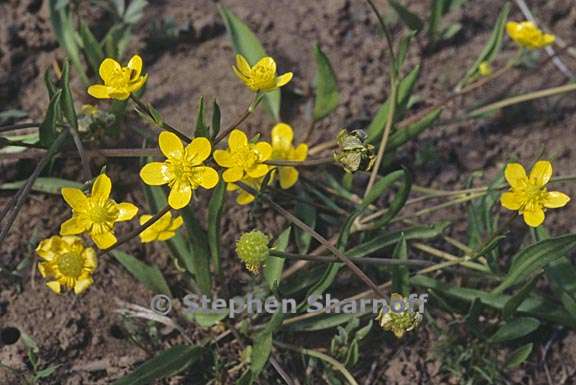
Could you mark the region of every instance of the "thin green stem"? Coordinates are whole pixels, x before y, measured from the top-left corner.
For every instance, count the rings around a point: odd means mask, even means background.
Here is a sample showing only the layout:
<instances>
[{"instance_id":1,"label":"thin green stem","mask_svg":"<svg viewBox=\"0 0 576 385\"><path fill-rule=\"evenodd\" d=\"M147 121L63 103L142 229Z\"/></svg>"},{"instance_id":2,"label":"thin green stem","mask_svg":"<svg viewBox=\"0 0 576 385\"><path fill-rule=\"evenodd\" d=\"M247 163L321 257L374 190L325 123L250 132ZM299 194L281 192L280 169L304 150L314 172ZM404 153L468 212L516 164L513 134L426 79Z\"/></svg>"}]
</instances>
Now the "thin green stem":
<instances>
[{"instance_id":1,"label":"thin green stem","mask_svg":"<svg viewBox=\"0 0 576 385\"><path fill-rule=\"evenodd\" d=\"M169 124L162 120L159 126L160 128L171 132L178 136L179 138L187 143L190 143L192 139L188 136ZM138 98L132 94L130 94L130 98L138 107L143 112L147 114L153 122L157 122L154 116L148 105L143 102Z\"/></svg>"},{"instance_id":2,"label":"thin green stem","mask_svg":"<svg viewBox=\"0 0 576 385\"><path fill-rule=\"evenodd\" d=\"M334 163L333 158L322 158L318 159L311 159L303 161L276 160L271 160L263 162L268 165L283 167L281 166L290 167L312 167L322 165L330 164Z\"/></svg>"},{"instance_id":3,"label":"thin green stem","mask_svg":"<svg viewBox=\"0 0 576 385\"><path fill-rule=\"evenodd\" d=\"M33 128L38 127L43 123L37 122L32 122L28 123L20 123L2 126L0 126L0 132L5 132L13 130L28 128Z\"/></svg>"},{"instance_id":4,"label":"thin green stem","mask_svg":"<svg viewBox=\"0 0 576 385\"><path fill-rule=\"evenodd\" d=\"M262 100L263 94L257 92L253 100L245 112L241 115L231 124L227 128L216 137L213 144L214 146L227 137L230 133L247 119L255 110L257 106L260 102Z\"/></svg>"},{"instance_id":5,"label":"thin green stem","mask_svg":"<svg viewBox=\"0 0 576 385\"><path fill-rule=\"evenodd\" d=\"M361 264L393 266L401 265L410 266L426 266L433 265L434 262L423 260L402 260L391 258L371 258L367 257L357 258L350 258L353 262ZM326 262L330 263L335 262L339 262L338 258L330 256L320 256L304 254L298 254L283 252L276 250L270 250L270 255L287 259L302 260L321 262Z\"/></svg>"},{"instance_id":6,"label":"thin green stem","mask_svg":"<svg viewBox=\"0 0 576 385\"><path fill-rule=\"evenodd\" d=\"M82 143L78 130L74 127L71 124L68 128L72 137L80 157L84 175L84 181L88 181L92 179L92 173L90 167L90 158L87 154Z\"/></svg>"}]
</instances>

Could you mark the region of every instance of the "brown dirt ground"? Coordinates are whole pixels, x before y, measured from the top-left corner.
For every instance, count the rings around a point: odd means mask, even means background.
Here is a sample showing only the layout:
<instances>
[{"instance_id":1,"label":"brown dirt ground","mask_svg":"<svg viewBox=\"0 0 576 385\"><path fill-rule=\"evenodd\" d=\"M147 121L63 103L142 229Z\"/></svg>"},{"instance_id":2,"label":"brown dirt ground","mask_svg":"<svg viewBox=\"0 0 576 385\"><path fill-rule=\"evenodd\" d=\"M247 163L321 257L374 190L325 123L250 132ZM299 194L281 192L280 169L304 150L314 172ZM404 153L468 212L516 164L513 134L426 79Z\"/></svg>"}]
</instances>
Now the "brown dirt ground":
<instances>
[{"instance_id":1,"label":"brown dirt ground","mask_svg":"<svg viewBox=\"0 0 576 385\"><path fill-rule=\"evenodd\" d=\"M254 29L270 55L278 59L281 71L290 70L296 74L284 96L283 117L301 136L308 123L305 112L309 107L314 66L311 48L316 40L335 66L341 92L341 103L335 113L315 127L314 141L331 139L339 129L367 122L388 94L386 51L373 16L363 1L343 0L306 1L302 0L227 0L223 2ZM53 296L30 267L24 269L20 288L3 276L0 280L0 325L14 325L38 342L43 363L62 365L47 384L108 384L148 357L147 353L117 334L121 319L115 312L115 299L146 305L151 294L115 262L104 258L95 276L96 283L83 297ZM484 181L490 180L507 160L517 158L529 164L541 151L554 161L557 174L573 174L576 168L573 141L576 136L575 104L572 94L511 109L486 120L445 125L429 131L403 149L400 159L414 170L416 184L452 190L463 186L470 173L485 169ZM234 53L214 3L208 0L183 1L165 0L149 5L130 52L140 51L150 22L170 15L189 29L175 46L145 54L146 71L151 74L145 98L154 104L172 125L191 130L199 97L217 98L222 108L224 126L244 109L252 95L237 82L230 68ZM44 69L63 56L51 32L46 1L40 0L0 1L0 109L17 108L27 111L33 120L41 119L47 103L42 77ZM463 30L453 39L425 56L424 67L416 92L421 100L414 109L424 108L443 98L474 59L487 39L501 4L495 0L468 1L467 6L449 17L463 24ZM363 364L354 373L365 384L458 384L458 380L439 371L439 363L428 354L439 335L425 327L416 338L400 344L380 338L363 352L372 364ZM59 196L32 194L1 251L2 266L13 268L25 257L31 255L33 241L55 233L60 222L70 214ZM575 334L569 331L556 340L547 352L538 351L524 367L507 374L509 383L536 384L573 384L576 365ZM576 9L570 0L530 1L530 5L544 25L567 42L576 41ZM567 80L551 64L510 85L515 74L474 95L478 100L490 100L507 91L520 92L563 84ZM270 212L256 222L249 209L229 205L223 227L224 244L231 244L238 234L256 224L266 224L268 233L277 233L283 222ZM106 163L118 189L116 198L145 204L141 193L129 191L137 182L135 168L115 159ZM161 246L144 247L132 242L127 248L135 256L159 265L169 278L175 278L175 269ZM575 204L564 210L549 214L546 224L558 234L576 230L576 225L570 220L576 213ZM1 347L0 362L21 369L27 365L22 344ZM1 181L23 179L31 170L31 162L8 162L1 166ZM82 174L76 160L59 161L56 175L79 180ZM258 112L246 126L253 132L267 133L273 122L264 112ZM416 152L431 147L437 160L415 167ZM229 250L225 250L225 266L232 275L241 272ZM158 348L179 340L175 334L163 329ZM18 384L7 371L0 371L0 384ZM442 218L462 218L463 210L455 209L442 213ZM465 99L443 117L449 118L460 106L471 105L473 98ZM418 48L414 46L407 68L417 62ZM576 62L566 54L562 59L576 71ZM508 42L501 57L512 55L512 47ZM85 102L92 102L79 88L76 95ZM561 189L574 195L574 186L564 184ZM0 206L9 200L9 193L1 193ZM455 223L454 234L463 234L462 226ZM169 383L189 383L184 379L175 379ZM511 18L522 18L515 8ZM417 10L421 3L412 1Z\"/></svg>"}]
</instances>

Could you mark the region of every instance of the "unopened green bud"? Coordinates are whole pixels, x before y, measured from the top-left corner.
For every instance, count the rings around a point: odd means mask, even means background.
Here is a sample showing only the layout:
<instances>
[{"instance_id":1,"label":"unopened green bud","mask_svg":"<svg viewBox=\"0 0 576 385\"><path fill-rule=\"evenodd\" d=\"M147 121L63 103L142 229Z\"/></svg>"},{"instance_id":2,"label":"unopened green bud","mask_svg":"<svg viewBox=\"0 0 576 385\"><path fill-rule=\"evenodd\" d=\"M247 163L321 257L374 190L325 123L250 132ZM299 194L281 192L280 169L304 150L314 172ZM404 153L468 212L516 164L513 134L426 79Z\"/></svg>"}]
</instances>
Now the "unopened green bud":
<instances>
[{"instance_id":1,"label":"unopened green bud","mask_svg":"<svg viewBox=\"0 0 576 385\"><path fill-rule=\"evenodd\" d=\"M252 272L255 273L259 272L263 263L265 263L269 255L269 246L268 248L269 239L267 235L257 229L250 232L242 234L240 238L236 243L236 252L238 256L244 263L247 269Z\"/></svg>"}]
</instances>

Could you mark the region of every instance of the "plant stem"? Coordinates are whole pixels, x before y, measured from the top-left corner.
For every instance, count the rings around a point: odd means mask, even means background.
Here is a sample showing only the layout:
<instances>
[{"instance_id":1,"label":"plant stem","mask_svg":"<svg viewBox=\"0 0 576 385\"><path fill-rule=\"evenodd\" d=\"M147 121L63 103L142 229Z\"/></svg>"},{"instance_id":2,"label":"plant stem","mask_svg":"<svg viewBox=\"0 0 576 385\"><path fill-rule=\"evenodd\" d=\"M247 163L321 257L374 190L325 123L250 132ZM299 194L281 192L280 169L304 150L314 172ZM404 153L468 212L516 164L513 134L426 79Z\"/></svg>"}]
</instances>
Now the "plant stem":
<instances>
[{"instance_id":1,"label":"plant stem","mask_svg":"<svg viewBox=\"0 0 576 385\"><path fill-rule=\"evenodd\" d=\"M80 157L84 175L84 181L88 181L92 179L92 173L90 167L90 159L87 155L83 145L81 141L79 133L77 129L71 125L69 125L68 128L72 137Z\"/></svg>"},{"instance_id":2,"label":"plant stem","mask_svg":"<svg viewBox=\"0 0 576 385\"><path fill-rule=\"evenodd\" d=\"M11 212L6 217L0 218L0 220L7 219L5 224L0 232L0 244L2 244L22 207L26 198L30 192L34 183L40 174L64 142L69 132L65 130L60 133L43 157L38 163L32 174L18 192L18 197Z\"/></svg>"},{"instance_id":3,"label":"plant stem","mask_svg":"<svg viewBox=\"0 0 576 385\"><path fill-rule=\"evenodd\" d=\"M33 128L38 127L43 123L35 122L32 122L28 123L19 123L10 125L0 126L0 132L5 132L13 130L28 128Z\"/></svg>"},{"instance_id":4,"label":"plant stem","mask_svg":"<svg viewBox=\"0 0 576 385\"><path fill-rule=\"evenodd\" d=\"M414 266L426 266L433 265L434 262L423 260L402 260L390 258L375 258L363 257L361 258L350 258L353 262L361 264L377 265L394 266L399 265ZM270 255L287 259L302 260L322 262L339 262L338 258L330 256L321 256L298 254L283 252L276 250L270 250Z\"/></svg>"},{"instance_id":5,"label":"plant stem","mask_svg":"<svg viewBox=\"0 0 576 385\"><path fill-rule=\"evenodd\" d=\"M319 159L313 159L302 161L277 160L272 160L264 162L264 164L282 167L282 166L289 167L311 167L328 164L334 163L334 160L331 158L321 158Z\"/></svg>"},{"instance_id":6,"label":"plant stem","mask_svg":"<svg viewBox=\"0 0 576 385\"><path fill-rule=\"evenodd\" d=\"M259 103L262 99L263 94L257 92L253 100L244 113L237 118L233 123L228 126L228 128L218 135L214 140L214 146L225 138L236 128L248 118L252 114Z\"/></svg>"},{"instance_id":7,"label":"plant stem","mask_svg":"<svg viewBox=\"0 0 576 385\"><path fill-rule=\"evenodd\" d=\"M261 197L268 202L271 206L288 220L305 232L309 234L324 246L332 253L379 296L384 298L384 294L373 281L346 256L321 235L298 218L268 197L264 194L260 194ZM255 196L259 195L257 191L241 182L235 182L239 187L251 194Z\"/></svg>"},{"instance_id":8,"label":"plant stem","mask_svg":"<svg viewBox=\"0 0 576 385\"><path fill-rule=\"evenodd\" d=\"M191 138L172 126L162 120L160 127L161 128L176 134L179 138L189 144L192 140ZM142 101L132 94L130 94L130 99L135 102L137 106L151 118L151 120L155 122L155 118L150 109L149 106L142 102Z\"/></svg>"}]
</instances>

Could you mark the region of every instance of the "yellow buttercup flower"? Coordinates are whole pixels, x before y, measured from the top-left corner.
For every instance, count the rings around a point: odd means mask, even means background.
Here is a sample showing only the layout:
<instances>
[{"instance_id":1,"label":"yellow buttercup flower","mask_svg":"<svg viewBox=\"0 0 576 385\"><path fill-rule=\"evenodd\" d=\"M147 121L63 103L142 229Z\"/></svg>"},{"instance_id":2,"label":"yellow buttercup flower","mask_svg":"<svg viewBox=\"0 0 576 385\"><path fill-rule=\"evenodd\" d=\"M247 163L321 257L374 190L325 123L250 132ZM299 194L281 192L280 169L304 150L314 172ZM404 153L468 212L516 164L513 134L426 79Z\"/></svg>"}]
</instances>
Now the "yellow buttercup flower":
<instances>
[{"instance_id":1,"label":"yellow buttercup flower","mask_svg":"<svg viewBox=\"0 0 576 385\"><path fill-rule=\"evenodd\" d=\"M524 168L520 163L509 163L505 169L505 177L511 188L511 190L502 194L500 198L501 203L506 209L517 211L522 214L525 222L532 227L537 227L542 224L545 218L545 209L552 208L559 208L564 206L570 201L570 197L563 193L555 191L547 191L546 185L549 181L553 171L551 162L540 160L534 165L528 177Z\"/></svg>"},{"instance_id":2,"label":"yellow buttercup flower","mask_svg":"<svg viewBox=\"0 0 576 385\"><path fill-rule=\"evenodd\" d=\"M142 243L146 243L156 241L165 241L175 236L177 230L183 225L183 220L181 216L173 218L171 212L166 212L162 217L149 227L142 232L141 232L139 236ZM145 214L140 217L140 225L144 225L154 216Z\"/></svg>"},{"instance_id":3,"label":"yellow buttercup flower","mask_svg":"<svg viewBox=\"0 0 576 385\"><path fill-rule=\"evenodd\" d=\"M278 123L272 130L272 153L271 160L302 161L306 160L308 152L308 148L307 144L302 143L295 148L292 143L294 135L291 126L283 123ZM297 182L299 174L297 169L295 167L287 166L278 166L278 173L281 189L289 189Z\"/></svg>"},{"instance_id":4,"label":"yellow buttercup flower","mask_svg":"<svg viewBox=\"0 0 576 385\"><path fill-rule=\"evenodd\" d=\"M145 165L140 172L140 176L146 184L155 186L168 184L171 190L168 199L169 205L175 209L181 209L190 203L192 192L200 186L206 189L213 189L219 180L218 173L212 168L204 165L204 161L211 155L211 145L209 140L203 137L195 138L185 147L177 135L167 131L162 131L159 136L159 145L162 152L167 159L163 162L152 162Z\"/></svg>"},{"instance_id":5,"label":"yellow buttercup flower","mask_svg":"<svg viewBox=\"0 0 576 385\"><path fill-rule=\"evenodd\" d=\"M99 99L110 99L125 100L129 97L131 93L138 91L142 87L146 81L148 76L147 74L143 76L141 74L143 64L142 59L139 55L134 55L130 60L126 67L122 67L120 63L111 58L104 59L100 65L99 70L99 74L105 85L100 84L92 85L88 88L88 94Z\"/></svg>"},{"instance_id":6,"label":"yellow buttercup flower","mask_svg":"<svg viewBox=\"0 0 576 385\"><path fill-rule=\"evenodd\" d=\"M293 76L292 72L288 72L280 76L277 76L276 62L270 57L265 57L261 59L252 67L243 56L239 54L236 57L236 64L233 68L234 72L239 79L242 80L247 87L254 92L265 92L274 90L285 85L291 80Z\"/></svg>"},{"instance_id":7,"label":"yellow buttercup flower","mask_svg":"<svg viewBox=\"0 0 576 385\"><path fill-rule=\"evenodd\" d=\"M76 295L84 292L93 282L91 275L96 268L97 264L96 253L94 249L86 247L82 239L76 236L53 236L40 242L36 250L37 254L41 257L42 261L38 264L38 268L41 275L48 280L47 286L56 293L59 294L63 287L73 289Z\"/></svg>"},{"instance_id":8,"label":"yellow buttercup flower","mask_svg":"<svg viewBox=\"0 0 576 385\"><path fill-rule=\"evenodd\" d=\"M520 22L520 23L511 21L506 24L507 33L513 41L523 47L530 49L537 49L542 48L551 44L556 40L554 35L545 33L538 28L533 22L529 21Z\"/></svg>"},{"instance_id":9,"label":"yellow buttercup flower","mask_svg":"<svg viewBox=\"0 0 576 385\"><path fill-rule=\"evenodd\" d=\"M221 166L227 168L222 175L224 181L230 183L239 181L245 177L258 178L263 176L270 170L269 166L262 163L270 159L272 152L272 148L270 144L265 142L250 143L245 133L238 129L234 129L230 134L228 138L228 150L214 150L214 160Z\"/></svg>"},{"instance_id":10,"label":"yellow buttercup flower","mask_svg":"<svg viewBox=\"0 0 576 385\"><path fill-rule=\"evenodd\" d=\"M138 213L138 208L131 203L117 203L110 198L110 194L112 185L109 177L104 174L100 174L94 181L90 196L86 196L80 189L72 188L62 188L61 192L64 199L73 210L73 214L71 218L61 224L60 231L60 235L74 235L89 232L91 238L100 249L104 249L109 247L116 243L116 238L113 232L114 226L116 222L127 221L132 219Z\"/></svg>"}]
</instances>

